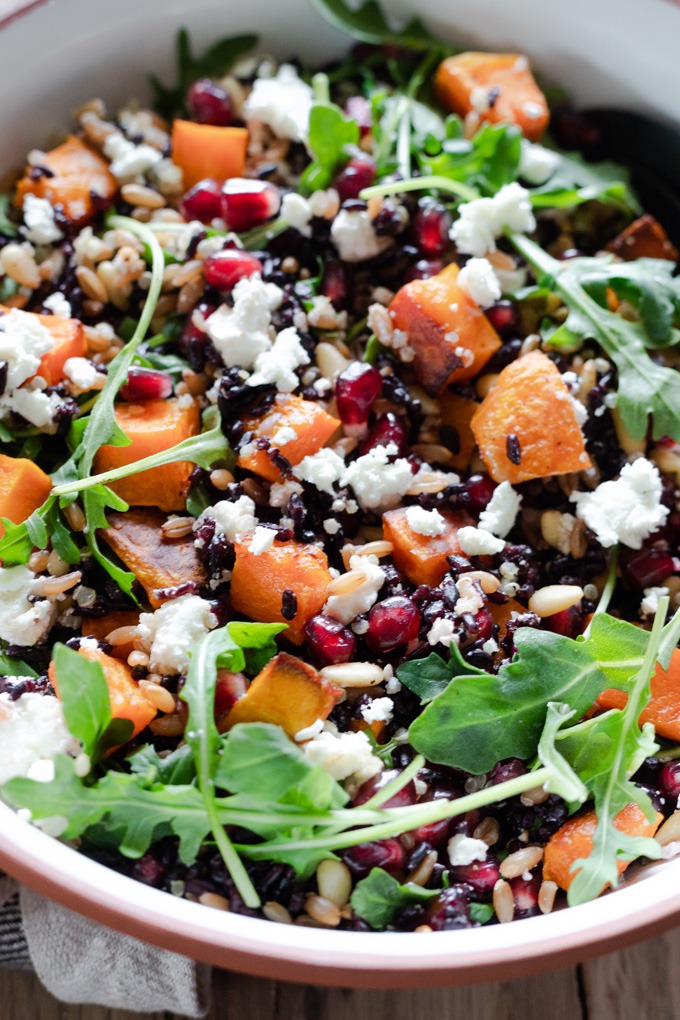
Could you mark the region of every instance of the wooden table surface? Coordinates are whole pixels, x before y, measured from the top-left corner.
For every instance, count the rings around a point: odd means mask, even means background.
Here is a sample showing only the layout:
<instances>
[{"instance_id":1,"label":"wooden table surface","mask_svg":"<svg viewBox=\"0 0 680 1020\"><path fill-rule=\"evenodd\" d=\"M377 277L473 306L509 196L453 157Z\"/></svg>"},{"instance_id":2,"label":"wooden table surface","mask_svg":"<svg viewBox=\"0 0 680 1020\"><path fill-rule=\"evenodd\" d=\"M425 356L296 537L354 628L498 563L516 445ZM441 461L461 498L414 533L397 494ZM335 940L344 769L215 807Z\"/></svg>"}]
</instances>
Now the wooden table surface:
<instances>
[{"instance_id":1,"label":"wooden table surface","mask_svg":"<svg viewBox=\"0 0 680 1020\"><path fill-rule=\"evenodd\" d=\"M526 979L492 985L418 991L360 991L329 989L248 978L224 972L215 972L212 1007L207 1020L411 1020L680 1020L680 930L627 950L585 963L581 966ZM64 1006L43 990L32 974L0 970L0 1020L183 1020L172 1013L145 1014L115 1011L93 1006Z\"/></svg>"}]
</instances>

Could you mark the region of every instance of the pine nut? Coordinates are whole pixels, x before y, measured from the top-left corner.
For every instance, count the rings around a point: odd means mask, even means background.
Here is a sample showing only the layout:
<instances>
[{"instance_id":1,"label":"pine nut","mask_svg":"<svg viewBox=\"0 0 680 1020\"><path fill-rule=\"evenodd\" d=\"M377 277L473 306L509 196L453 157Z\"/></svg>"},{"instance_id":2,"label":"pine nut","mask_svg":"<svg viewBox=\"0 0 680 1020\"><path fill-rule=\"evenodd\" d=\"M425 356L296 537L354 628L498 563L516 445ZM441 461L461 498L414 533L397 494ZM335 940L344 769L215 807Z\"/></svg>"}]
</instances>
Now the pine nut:
<instances>
[{"instance_id":1,"label":"pine nut","mask_svg":"<svg viewBox=\"0 0 680 1020\"><path fill-rule=\"evenodd\" d=\"M465 574L466 577L479 583L484 593L489 594L496 592L500 586L500 580L491 573L484 571L470 571Z\"/></svg>"},{"instance_id":2,"label":"pine nut","mask_svg":"<svg viewBox=\"0 0 680 1020\"><path fill-rule=\"evenodd\" d=\"M493 905L497 918L500 923L507 923L513 920L515 908L513 893L509 884L501 878L495 884L493 892Z\"/></svg>"},{"instance_id":3,"label":"pine nut","mask_svg":"<svg viewBox=\"0 0 680 1020\"><path fill-rule=\"evenodd\" d=\"M190 516L178 517L170 517L160 526L164 537L169 538L178 538L186 536L192 532L195 519Z\"/></svg>"},{"instance_id":4,"label":"pine nut","mask_svg":"<svg viewBox=\"0 0 680 1020\"><path fill-rule=\"evenodd\" d=\"M36 550L29 558L28 564L31 570L35 573L39 573L47 569L47 565L50 554L48 550Z\"/></svg>"},{"instance_id":5,"label":"pine nut","mask_svg":"<svg viewBox=\"0 0 680 1020\"><path fill-rule=\"evenodd\" d=\"M158 736L164 736L171 737L180 736L184 731L184 722L176 712L156 719L150 723L149 727L154 734Z\"/></svg>"},{"instance_id":6,"label":"pine nut","mask_svg":"<svg viewBox=\"0 0 680 1020\"><path fill-rule=\"evenodd\" d=\"M235 481L233 474L226 469L214 469L210 475L210 482L217 490L224 491Z\"/></svg>"},{"instance_id":7,"label":"pine nut","mask_svg":"<svg viewBox=\"0 0 680 1020\"><path fill-rule=\"evenodd\" d=\"M655 837L661 846L665 846L673 842L680 841L680 810L677 810L663 823L657 832Z\"/></svg>"},{"instance_id":8,"label":"pine nut","mask_svg":"<svg viewBox=\"0 0 680 1020\"><path fill-rule=\"evenodd\" d=\"M158 209L164 207L166 203L164 198L157 192L147 187L136 184L130 183L122 186L121 191L121 195L124 201L129 204L139 206L145 209Z\"/></svg>"},{"instance_id":9,"label":"pine nut","mask_svg":"<svg viewBox=\"0 0 680 1020\"><path fill-rule=\"evenodd\" d=\"M520 796L520 800L523 805L529 807L538 805L543 803L549 798L550 794L544 787L540 786L524 792Z\"/></svg>"},{"instance_id":10,"label":"pine nut","mask_svg":"<svg viewBox=\"0 0 680 1020\"><path fill-rule=\"evenodd\" d=\"M407 495L414 496L425 493L435 494L442 491L451 484L451 479L440 473L434 472L420 471L418 475L406 493Z\"/></svg>"},{"instance_id":11,"label":"pine nut","mask_svg":"<svg viewBox=\"0 0 680 1020\"><path fill-rule=\"evenodd\" d=\"M120 646L133 642L137 635L137 626L121 626L108 633L105 637L105 642L114 647Z\"/></svg>"},{"instance_id":12,"label":"pine nut","mask_svg":"<svg viewBox=\"0 0 680 1020\"><path fill-rule=\"evenodd\" d=\"M432 850L428 852L418 866L409 873L406 880L410 883L420 886L425 886L431 877L437 860L437 852Z\"/></svg>"},{"instance_id":13,"label":"pine nut","mask_svg":"<svg viewBox=\"0 0 680 1020\"><path fill-rule=\"evenodd\" d=\"M321 862L316 871L316 878L319 895L323 898L335 904L338 908L342 908L348 902L352 889L352 879L350 871L342 861L328 859Z\"/></svg>"},{"instance_id":14,"label":"pine nut","mask_svg":"<svg viewBox=\"0 0 680 1020\"><path fill-rule=\"evenodd\" d=\"M375 686L384 680L383 671L379 666L369 662L352 662L324 667L319 674L325 679L341 687L348 688L359 688Z\"/></svg>"},{"instance_id":15,"label":"pine nut","mask_svg":"<svg viewBox=\"0 0 680 1020\"><path fill-rule=\"evenodd\" d=\"M108 293L103 283L93 270L83 265L79 265L75 271L76 277L81 288L86 295L96 301L106 304L108 300Z\"/></svg>"},{"instance_id":16,"label":"pine nut","mask_svg":"<svg viewBox=\"0 0 680 1020\"><path fill-rule=\"evenodd\" d=\"M538 895L538 906L542 914L547 914L551 912L553 907L557 892L557 884L551 881L547 880L542 882Z\"/></svg>"},{"instance_id":17,"label":"pine nut","mask_svg":"<svg viewBox=\"0 0 680 1020\"><path fill-rule=\"evenodd\" d=\"M498 821L490 816L482 820L476 827L473 833L473 838L481 840L489 846L494 846L498 841L500 837L500 827Z\"/></svg>"},{"instance_id":18,"label":"pine nut","mask_svg":"<svg viewBox=\"0 0 680 1020\"><path fill-rule=\"evenodd\" d=\"M328 596L339 596L348 594L359 588L365 581L365 575L362 571L356 570L352 570L334 579L328 584L327 590Z\"/></svg>"},{"instance_id":19,"label":"pine nut","mask_svg":"<svg viewBox=\"0 0 680 1020\"><path fill-rule=\"evenodd\" d=\"M292 918L288 910L282 905L274 901L268 901L262 906L263 913L267 919L274 922L288 924L292 924Z\"/></svg>"},{"instance_id":20,"label":"pine nut","mask_svg":"<svg viewBox=\"0 0 680 1020\"><path fill-rule=\"evenodd\" d=\"M85 527L86 521L84 513L80 506L77 502L73 502L64 507L62 511L68 522L71 529L77 532L82 532Z\"/></svg>"},{"instance_id":21,"label":"pine nut","mask_svg":"<svg viewBox=\"0 0 680 1020\"><path fill-rule=\"evenodd\" d=\"M317 921L326 926L335 927L340 923L341 918L339 909L337 905L331 901L313 893L307 895L306 908L306 912L312 919Z\"/></svg>"},{"instance_id":22,"label":"pine nut","mask_svg":"<svg viewBox=\"0 0 680 1020\"><path fill-rule=\"evenodd\" d=\"M142 651L136 649L130 653L127 660L128 664L133 668L138 667L147 668L149 665L149 655Z\"/></svg>"},{"instance_id":23,"label":"pine nut","mask_svg":"<svg viewBox=\"0 0 680 1020\"><path fill-rule=\"evenodd\" d=\"M47 563L48 572L53 576L58 577L65 575L71 570L70 565L60 557L56 550L52 550L49 555Z\"/></svg>"},{"instance_id":24,"label":"pine nut","mask_svg":"<svg viewBox=\"0 0 680 1020\"><path fill-rule=\"evenodd\" d=\"M160 685L142 680L139 687L143 690L144 695L154 706L159 711L169 715L175 712L176 707L176 703L175 699L171 693Z\"/></svg>"},{"instance_id":25,"label":"pine nut","mask_svg":"<svg viewBox=\"0 0 680 1020\"><path fill-rule=\"evenodd\" d=\"M516 878L531 870L539 864L543 857L543 848L531 846L518 850L508 856L500 865L500 873L503 878L508 879Z\"/></svg>"},{"instance_id":26,"label":"pine nut","mask_svg":"<svg viewBox=\"0 0 680 1020\"><path fill-rule=\"evenodd\" d=\"M431 926L426 924L424 924L416 927L414 930L415 933L431 933L433 930Z\"/></svg>"},{"instance_id":27,"label":"pine nut","mask_svg":"<svg viewBox=\"0 0 680 1020\"><path fill-rule=\"evenodd\" d=\"M544 540L550 547L556 549L565 555L569 555L570 549L570 538L571 532L576 522L576 518L572 514L561 513L557 510L547 510L542 513L540 521L541 533Z\"/></svg>"},{"instance_id":28,"label":"pine nut","mask_svg":"<svg viewBox=\"0 0 680 1020\"><path fill-rule=\"evenodd\" d=\"M322 376L330 381L334 381L337 376L348 367L349 360L345 358L335 346L326 342L322 342L317 345L315 352L316 363Z\"/></svg>"},{"instance_id":29,"label":"pine nut","mask_svg":"<svg viewBox=\"0 0 680 1020\"><path fill-rule=\"evenodd\" d=\"M230 903L228 899L218 894L210 892L205 892L198 897L198 902L207 907L224 911L230 911Z\"/></svg>"},{"instance_id":30,"label":"pine nut","mask_svg":"<svg viewBox=\"0 0 680 1020\"><path fill-rule=\"evenodd\" d=\"M575 605L583 598L583 589L576 585L558 585L549 585L535 591L529 600L528 606L531 611L541 618L550 617Z\"/></svg>"}]
</instances>

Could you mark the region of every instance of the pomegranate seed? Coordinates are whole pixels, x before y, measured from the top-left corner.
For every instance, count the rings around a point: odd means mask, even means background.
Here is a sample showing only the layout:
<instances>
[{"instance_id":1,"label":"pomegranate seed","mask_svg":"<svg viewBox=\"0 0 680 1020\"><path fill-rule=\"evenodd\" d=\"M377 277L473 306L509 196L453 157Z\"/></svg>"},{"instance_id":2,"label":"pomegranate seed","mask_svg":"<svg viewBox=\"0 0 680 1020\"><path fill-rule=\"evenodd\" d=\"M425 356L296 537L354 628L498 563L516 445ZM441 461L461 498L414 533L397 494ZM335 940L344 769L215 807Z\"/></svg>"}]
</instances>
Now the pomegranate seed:
<instances>
[{"instance_id":1,"label":"pomegranate seed","mask_svg":"<svg viewBox=\"0 0 680 1020\"><path fill-rule=\"evenodd\" d=\"M340 310L350 307L351 286L347 271L343 263L329 259L325 263L321 291L331 302L336 309Z\"/></svg>"},{"instance_id":2,"label":"pomegranate seed","mask_svg":"<svg viewBox=\"0 0 680 1020\"><path fill-rule=\"evenodd\" d=\"M357 361L350 363L346 369L340 373L337 379L335 392L339 415L344 425L360 425L366 423L372 405L380 393L382 386L382 378L377 369L370 365Z\"/></svg>"},{"instance_id":3,"label":"pomegranate seed","mask_svg":"<svg viewBox=\"0 0 680 1020\"><path fill-rule=\"evenodd\" d=\"M452 886L443 891L429 908L425 916L426 923L435 931L452 930L471 927L469 902L465 890L459 886Z\"/></svg>"},{"instance_id":4,"label":"pomegranate seed","mask_svg":"<svg viewBox=\"0 0 680 1020\"><path fill-rule=\"evenodd\" d=\"M367 437L358 448L358 455L364 455L379 446L386 446L391 443L395 444L397 448L396 453L401 456L405 453L407 445L407 433L406 428L399 417L392 412L387 412L378 419Z\"/></svg>"},{"instance_id":5,"label":"pomegranate seed","mask_svg":"<svg viewBox=\"0 0 680 1020\"><path fill-rule=\"evenodd\" d=\"M543 619L543 628L560 635L574 639L583 632L585 620L581 607L581 603Z\"/></svg>"},{"instance_id":6,"label":"pomegranate seed","mask_svg":"<svg viewBox=\"0 0 680 1020\"><path fill-rule=\"evenodd\" d=\"M262 224L278 214L281 203L280 192L276 186L267 181L241 178L232 178L224 183L222 190L222 215L230 229L239 232L247 231Z\"/></svg>"},{"instance_id":7,"label":"pomegranate seed","mask_svg":"<svg viewBox=\"0 0 680 1020\"><path fill-rule=\"evenodd\" d=\"M160 886L164 878L168 868L160 861L149 852L135 862L132 869L132 877L136 880L144 884L151 886Z\"/></svg>"},{"instance_id":8,"label":"pomegranate seed","mask_svg":"<svg viewBox=\"0 0 680 1020\"><path fill-rule=\"evenodd\" d=\"M475 623L475 629L476 639L486 641L493 637L494 627L494 621L490 611L483 609L477 612L474 617Z\"/></svg>"},{"instance_id":9,"label":"pomegranate seed","mask_svg":"<svg viewBox=\"0 0 680 1020\"><path fill-rule=\"evenodd\" d=\"M414 603L408 597L397 595L375 604L369 612L366 639L368 646L372 651L380 653L390 651L417 638L420 626L420 612Z\"/></svg>"},{"instance_id":10,"label":"pomegranate seed","mask_svg":"<svg viewBox=\"0 0 680 1020\"><path fill-rule=\"evenodd\" d=\"M491 896L495 883L500 878L499 863L495 858L490 857L483 861L461 866L454 866L449 869L453 883L464 883L472 887L478 895Z\"/></svg>"},{"instance_id":11,"label":"pomegranate seed","mask_svg":"<svg viewBox=\"0 0 680 1020\"><path fill-rule=\"evenodd\" d=\"M248 681L243 673L236 673L226 670L219 670L215 692L214 709L216 717L228 711L246 693L248 686Z\"/></svg>"},{"instance_id":12,"label":"pomegranate seed","mask_svg":"<svg viewBox=\"0 0 680 1020\"><path fill-rule=\"evenodd\" d=\"M197 220L203 223L207 223L222 215L222 193L220 185L214 180L206 178L195 185L185 193L180 203L180 212L186 221Z\"/></svg>"},{"instance_id":13,"label":"pomegranate seed","mask_svg":"<svg viewBox=\"0 0 680 1020\"><path fill-rule=\"evenodd\" d=\"M425 280L437 275L443 268L443 262L438 259L420 259L409 268L405 274L405 281L410 282L416 280Z\"/></svg>"},{"instance_id":14,"label":"pomegranate seed","mask_svg":"<svg viewBox=\"0 0 680 1020\"><path fill-rule=\"evenodd\" d=\"M445 842L451 835L457 820L452 818L427 824L412 830L411 834L417 843L426 842L433 846L438 846ZM449 786L438 785L430 787L426 793L421 799L420 803L424 803L443 799L452 800L457 798L458 792Z\"/></svg>"},{"instance_id":15,"label":"pomegranate seed","mask_svg":"<svg viewBox=\"0 0 680 1020\"><path fill-rule=\"evenodd\" d=\"M597 145L601 139L601 132L596 123L585 115L571 111L563 111L554 117L551 126L552 131L558 146L568 149L578 149L591 148Z\"/></svg>"},{"instance_id":16,"label":"pomegranate seed","mask_svg":"<svg viewBox=\"0 0 680 1020\"><path fill-rule=\"evenodd\" d=\"M397 769L390 769L382 772L363 783L357 791L352 801L353 806L359 806L366 803L372 796L400 774ZM382 807L393 807L410 806L416 802L417 796L414 782L410 781L396 794L382 805Z\"/></svg>"},{"instance_id":17,"label":"pomegranate seed","mask_svg":"<svg viewBox=\"0 0 680 1020\"><path fill-rule=\"evenodd\" d=\"M316 660L323 666L349 662L354 654L356 647L356 637L350 629L342 625L339 621L324 615L315 615L305 625L304 632Z\"/></svg>"},{"instance_id":18,"label":"pomegranate seed","mask_svg":"<svg viewBox=\"0 0 680 1020\"><path fill-rule=\"evenodd\" d=\"M523 762L515 758L510 758L505 761L497 763L490 772L489 785L496 785L521 776L527 773L527 769Z\"/></svg>"},{"instance_id":19,"label":"pomegranate seed","mask_svg":"<svg viewBox=\"0 0 680 1020\"><path fill-rule=\"evenodd\" d=\"M487 318L496 331L502 336L512 335L516 331L518 324L518 315L514 303L508 300L501 300L485 310L485 314Z\"/></svg>"},{"instance_id":20,"label":"pomegranate seed","mask_svg":"<svg viewBox=\"0 0 680 1020\"><path fill-rule=\"evenodd\" d=\"M187 102L193 118L197 123L219 126L227 126L232 123L234 112L232 99L227 91L209 79L200 79L192 84L188 91Z\"/></svg>"},{"instance_id":21,"label":"pomegranate seed","mask_svg":"<svg viewBox=\"0 0 680 1020\"><path fill-rule=\"evenodd\" d=\"M647 549L641 551L632 557L623 567L623 572L629 582L640 590L657 585L675 571L675 565L674 558L667 552L657 549Z\"/></svg>"},{"instance_id":22,"label":"pomegranate seed","mask_svg":"<svg viewBox=\"0 0 680 1020\"><path fill-rule=\"evenodd\" d=\"M195 324L193 315L189 315L186 320L182 331L181 340L182 345L188 344L193 340L205 341L207 335L205 331ZM215 306L202 302L197 305L195 310L199 312L205 321L215 310Z\"/></svg>"},{"instance_id":23,"label":"pomegranate seed","mask_svg":"<svg viewBox=\"0 0 680 1020\"><path fill-rule=\"evenodd\" d=\"M463 492L458 495L458 506L480 513L488 505L497 485L486 473L472 474L465 484Z\"/></svg>"},{"instance_id":24,"label":"pomegranate seed","mask_svg":"<svg viewBox=\"0 0 680 1020\"><path fill-rule=\"evenodd\" d=\"M345 103L345 111L346 115L355 121L359 127L362 135L364 135L370 131L372 126L372 118L371 107L368 101L362 96L350 96Z\"/></svg>"},{"instance_id":25,"label":"pomegranate seed","mask_svg":"<svg viewBox=\"0 0 680 1020\"><path fill-rule=\"evenodd\" d=\"M452 219L448 211L444 206L430 198L426 197L420 199L416 213L414 223L416 242L425 256L439 256L447 249L449 242L449 231Z\"/></svg>"},{"instance_id":26,"label":"pomegranate seed","mask_svg":"<svg viewBox=\"0 0 680 1020\"><path fill-rule=\"evenodd\" d=\"M352 873L360 877L366 875L375 867L382 868L391 873L400 871L404 867L406 856L403 846L395 839L387 839L357 845L344 851L343 860Z\"/></svg>"},{"instance_id":27,"label":"pomegranate seed","mask_svg":"<svg viewBox=\"0 0 680 1020\"><path fill-rule=\"evenodd\" d=\"M680 795L680 762L676 761L672 761L665 764L662 769L659 778L659 785L663 793L672 798L677 799Z\"/></svg>"},{"instance_id":28,"label":"pomegranate seed","mask_svg":"<svg viewBox=\"0 0 680 1020\"><path fill-rule=\"evenodd\" d=\"M165 399L172 394L172 379L170 375L164 372L143 367L131 367L128 371L127 381L120 389L120 395L124 400L133 402L146 400Z\"/></svg>"},{"instance_id":29,"label":"pomegranate seed","mask_svg":"<svg viewBox=\"0 0 680 1020\"><path fill-rule=\"evenodd\" d=\"M526 879L521 876L511 879L510 884L515 902L516 917L524 917L533 916L539 913L538 902L538 895L542 880L540 874L532 874L530 878Z\"/></svg>"},{"instance_id":30,"label":"pomegranate seed","mask_svg":"<svg viewBox=\"0 0 680 1020\"><path fill-rule=\"evenodd\" d=\"M262 264L259 259L247 252L236 248L228 248L217 252L207 257L204 263L204 275L208 284L224 291L232 289L240 279L262 272Z\"/></svg>"},{"instance_id":31,"label":"pomegranate seed","mask_svg":"<svg viewBox=\"0 0 680 1020\"><path fill-rule=\"evenodd\" d=\"M376 165L373 159L363 153L352 157L344 169L339 173L334 182L334 186L338 192L341 201L345 201L358 198L361 191L374 183L376 175Z\"/></svg>"}]
</instances>

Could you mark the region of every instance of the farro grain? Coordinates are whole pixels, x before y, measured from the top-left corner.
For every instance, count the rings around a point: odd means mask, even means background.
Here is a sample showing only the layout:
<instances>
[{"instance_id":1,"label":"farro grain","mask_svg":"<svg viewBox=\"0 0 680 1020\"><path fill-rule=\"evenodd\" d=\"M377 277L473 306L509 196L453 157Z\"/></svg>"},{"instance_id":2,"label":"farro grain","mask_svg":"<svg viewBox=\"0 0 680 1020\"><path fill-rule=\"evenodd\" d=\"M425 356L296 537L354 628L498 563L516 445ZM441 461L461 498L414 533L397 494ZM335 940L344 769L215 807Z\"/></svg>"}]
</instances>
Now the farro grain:
<instances>
[{"instance_id":1,"label":"farro grain","mask_svg":"<svg viewBox=\"0 0 680 1020\"><path fill-rule=\"evenodd\" d=\"M501 878L495 884L493 892L493 904L499 923L507 923L513 920L515 908L513 895L511 887L505 880Z\"/></svg>"},{"instance_id":2,"label":"farro grain","mask_svg":"<svg viewBox=\"0 0 680 1020\"><path fill-rule=\"evenodd\" d=\"M347 688L375 686L383 681L383 670L375 664L368 662L352 662L326 666L320 670L321 677L339 686Z\"/></svg>"},{"instance_id":3,"label":"farro grain","mask_svg":"<svg viewBox=\"0 0 680 1020\"><path fill-rule=\"evenodd\" d=\"M198 902L207 907L224 911L230 911L230 901L226 898L218 894L211 892L203 892L198 898Z\"/></svg>"},{"instance_id":4,"label":"farro grain","mask_svg":"<svg viewBox=\"0 0 680 1020\"><path fill-rule=\"evenodd\" d=\"M336 927L340 922L341 918L338 906L332 901L313 893L308 893L306 903L306 911L309 916L322 924L329 927Z\"/></svg>"},{"instance_id":5,"label":"farro grain","mask_svg":"<svg viewBox=\"0 0 680 1020\"><path fill-rule=\"evenodd\" d=\"M538 895L538 907L542 914L547 914L552 911L558 888L555 882L546 880L541 883Z\"/></svg>"},{"instance_id":6,"label":"farro grain","mask_svg":"<svg viewBox=\"0 0 680 1020\"><path fill-rule=\"evenodd\" d=\"M338 908L342 908L348 902L352 888L352 875L343 861L328 859L321 862L316 871L316 877L318 890L321 897L335 904Z\"/></svg>"},{"instance_id":7,"label":"farro grain","mask_svg":"<svg viewBox=\"0 0 680 1020\"><path fill-rule=\"evenodd\" d=\"M543 847L531 846L523 848L512 853L500 864L500 873L503 878L510 879L518 877L537 866L543 858Z\"/></svg>"},{"instance_id":8,"label":"farro grain","mask_svg":"<svg viewBox=\"0 0 680 1020\"><path fill-rule=\"evenodd\" d=\"M263 913L268 920L279 923L288 924L292 924L292 918L290 913L283 905L273 901L268 901L262 906Z\"/></svg>"}]
</instances>

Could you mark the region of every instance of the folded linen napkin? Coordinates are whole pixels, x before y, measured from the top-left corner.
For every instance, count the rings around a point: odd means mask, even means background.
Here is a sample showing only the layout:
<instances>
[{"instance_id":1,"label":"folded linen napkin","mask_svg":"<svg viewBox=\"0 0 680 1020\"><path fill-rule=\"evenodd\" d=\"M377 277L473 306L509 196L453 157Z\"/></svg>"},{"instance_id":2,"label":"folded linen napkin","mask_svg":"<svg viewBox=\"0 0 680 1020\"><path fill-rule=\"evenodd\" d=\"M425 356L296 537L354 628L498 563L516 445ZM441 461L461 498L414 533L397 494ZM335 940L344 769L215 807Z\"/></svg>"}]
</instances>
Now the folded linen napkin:
<instances>
[{"instance_id":1,"label":"folded linen napkin","mask_svg":"<svg viewBox=\"0 0 680 1020\"><path fill-rule=\"evenodd\" d=\"M46 989L63 1002L96 1004L110 1008L140 1012L170 1012L193 1018L203 1017L208 1009L210 969L178 954L159 949L100 925L43 898L25 888L19 889L13 880L0 873L0 964L25 969L33 968Z\"/></svg>"}]
</instances>

